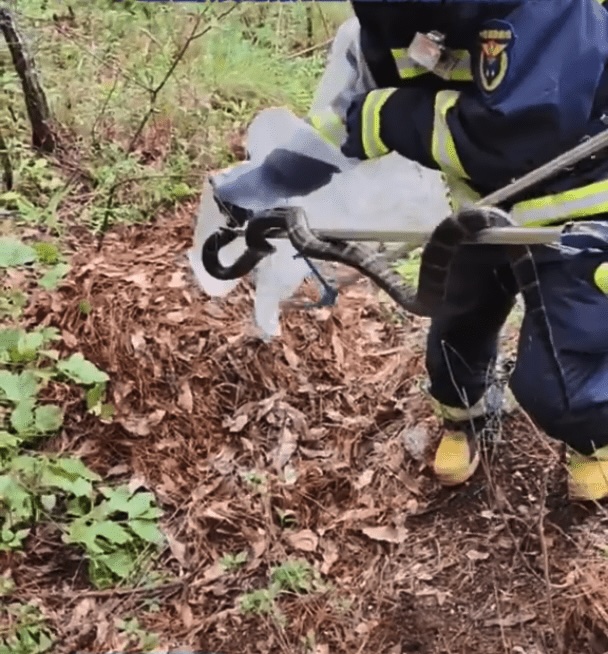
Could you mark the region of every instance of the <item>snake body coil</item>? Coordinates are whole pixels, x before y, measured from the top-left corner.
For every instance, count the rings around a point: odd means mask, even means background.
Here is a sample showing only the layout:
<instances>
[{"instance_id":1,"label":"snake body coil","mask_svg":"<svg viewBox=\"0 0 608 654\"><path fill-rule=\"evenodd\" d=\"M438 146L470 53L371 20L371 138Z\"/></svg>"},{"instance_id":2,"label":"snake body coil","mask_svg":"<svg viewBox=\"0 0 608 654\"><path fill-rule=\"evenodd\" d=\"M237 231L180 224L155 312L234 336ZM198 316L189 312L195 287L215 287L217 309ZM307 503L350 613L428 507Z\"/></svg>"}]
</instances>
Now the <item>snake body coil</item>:
<instances>
[{"instance_id":1,"label":"snake body coil","mask_svg":"<svg viewBox=\"0 0 608 654\"><path fill-rule=\"evenodd\" d=\"M465 242L474 242L477 235L487 228L513 226L514 223L508 213L493 207L473 207L461 211L443 220L434 230L422 254L418 289L406 283L402 277L392 270L386 258L380 253L358 243L324 240L315 236L309 227L304 212L297 208L286 208L282 210L286 219L288 235L293 246L301 253L313 259L339 262L354 268L369 278L405 310L420 316L434 316L445 306L445 298L451 262L459 247ZM504 245L510 265L526 306L526 312L534 321L539 334L551 353L556 374L565 393L565 376L554 345L553 335L544 304L535 262L529 245Z\"/></svg>"}]
</instances>

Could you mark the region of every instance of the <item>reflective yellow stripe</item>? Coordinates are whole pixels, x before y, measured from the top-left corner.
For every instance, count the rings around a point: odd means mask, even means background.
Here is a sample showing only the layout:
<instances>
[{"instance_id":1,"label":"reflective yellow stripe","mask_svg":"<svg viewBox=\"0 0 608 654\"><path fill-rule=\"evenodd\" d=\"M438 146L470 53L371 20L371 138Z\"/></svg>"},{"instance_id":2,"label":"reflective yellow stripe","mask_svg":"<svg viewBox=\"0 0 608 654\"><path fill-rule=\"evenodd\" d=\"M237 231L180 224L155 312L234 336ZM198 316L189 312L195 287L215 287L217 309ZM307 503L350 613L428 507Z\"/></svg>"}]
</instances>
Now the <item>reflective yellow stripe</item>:
<instances>
[{"instance_id":1,"label":"reflective yellow stripe","mask_svg":"<svg viewBox=\"0 0 608 654\"><path fill-rule=\"evenodd\" d=\"M313 115L309 117L309 122L320 134L324 139L333 145L340 146L346 137L346 130L341 118L334 111L329 110Z\"/></svg>"},{"instance_id":2,"label":"reflective yellow stripe","mask_svg":"<svg viewBox=\"0 0 608 654\"><path fill-rule=\"evenodd\" d=\"M542 226L550 223L608 213L608 179L564 192L523 201L514 205L511 210L512 217L517 223L527 226Z\"/></svg>"},{"instance_id":3,"label":"reflective yellow stripe","mask_svg":"<svg viewBox=\"0 0 608 654\"><path fill-rule=\"evenodd\" d=\"M594 273L594 279L595 283L599 290L608 295L608 263L604 263L599 265L596 269Z\"/></svg>"},{"instance_id":4,"label":"reflective yellow stripe","mask_svg":"<svg viewBox=\"0 0 608 654\"><path fill-rule=\"evenodd\" d=\"M371 159L387 154L390 150L383 142L380 136L381 125L380 116L380 112L383 106L388 99L394 92L396 88L386 88L386 89L370 91L367 95L362 108L362 141L363 149L367 157Z\"/></svg>"},{"instance_id":5,"label":"reflective yellow stripe","mask_svg":"<svg viewBox=\"0 0 608 654\"><path fill-rule=\"evenodd\" d=\"M470 179L463 167L458 155L455 143L447 122L447 113L455 104L459 96L459 92L455 91L439 91L436 96L434 114L434 124L432 138L432 155L434 159L438 164L442 171L449 175L454 175L460 178Z\"/></svg>"},{"instance_id":6,"label":"reflective yellow stripe","mask_svg":"<svg viewBox=\"0 0 608 654\"><path fill-rule=\"evenodd\" d=\"M412 60L409 56L408 49L392 49L391 52L395 61L401 79L411 79L429 73L429 71ZM471 70L470 55L467 50L454 50L453 53L459 57L459 62L451 73L450 79L454 81L473 81L473 76Z\"/></svg>"}]
</instances>

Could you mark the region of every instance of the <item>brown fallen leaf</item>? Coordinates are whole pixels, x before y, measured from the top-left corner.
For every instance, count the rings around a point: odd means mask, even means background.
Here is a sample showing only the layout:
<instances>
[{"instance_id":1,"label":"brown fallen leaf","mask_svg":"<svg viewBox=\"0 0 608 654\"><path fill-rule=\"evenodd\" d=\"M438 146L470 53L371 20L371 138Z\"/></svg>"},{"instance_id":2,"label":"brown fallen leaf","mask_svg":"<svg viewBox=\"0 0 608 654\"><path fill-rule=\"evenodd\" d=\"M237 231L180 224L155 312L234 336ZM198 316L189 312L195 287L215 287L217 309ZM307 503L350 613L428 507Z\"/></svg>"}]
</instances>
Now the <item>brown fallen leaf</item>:
<instances>
[{"instance_id":1,"label":"brown fallen leaf","mask_svg":"<svg viewBox=\"0 0 608 654\"><path fill-rule=\"evenodd\" d=\"M180 271L174 272L171 276L170 280L168 283L169 288L182 288L186 286L186 282L184 273Z\"/></svg>"},{"instance_id":2,"label":"brown fallen leaf","mask_svg":"<svg viewBox=\"0 0 608 654\"><path fill-rule=\"evenodd\" d=\"M297 355L291 348L284 344L283 347L283 353L288 364L292 369L297 370L301 364L301 360Z\"/></svg>"},{"instance_id":3,"label":"brown fallen leaf","mask_svg":"<svg viewBox=\"0 0 608 654\"><path fill-rule=\"evenodd\" d=\"M367 519L377 515L381 510L374 508L362 508L360 509L349 509L336 518L332 524L332 526L342 523L354 522Z\"/></svg>"},{"instance_id":4,"label":"brown fallen leaf","mask_svg":"<svg viewBox=\"0 0 608 654\"><path fill-rule=\"evenodd\" d=\"M207 568L203 574L203 580L208 583L214 581L215 581L224 575L226 571L220 562L216 562Z\"/></svg>"},{"instance_id":5,"label":"brown fallen leaf","mask_svg":"<svg viewBox=\"0 0 608 654\"><path fill-rule=\"evenodd\" d=\"M372 482L375 471L372 469L367 469L360 475L354 484L355 488L359 490L366 487Z\"/></svg>"},{"instance_id":6,"label":"brown fallen leaf","mask_svg":"<svg viewBox=\"0 0 608 654\"><path fill-rule=\"evenodd\" d=\"M166 314L166 320L172 323L181 323L185 320L186 316L185 312L180 310L176 310Z\"/></svg>"},{"instance_id":7,"label":"brown fallen leaf","mask_svg":"<svg viewBox=\"0 0 608 654\"><path fill-rule=\"evenodd\" d=\"M143 330L139 330L139 331L131 335L130 339L134 350L139 350L143 348L146 344L145 336Z\"/></svg>"},{"instance_id":8,"label":"brown fallen leaf","mask_svg":"<svg viewBox=\"0 0 608 654\"><path fill-rule=\"evenodd\" d=\"M311 529L306 529L286 535L286 540L296 549L308 552L314 552L317 548L319 540L317 535Z\"/></svg>"},{"instance_id":9,"label":"brown fallen leaf","mask_svg":"<svg viewBox=\"0 0 608 654\"><path fill-rule=\"evenodd\" d=\"M327 575L333 565L339 558L338 547L334 542L329 540L325 540L323 546L323 562L321 566L321 574Z\"/></svg>"},{"instance_id":10,"label":"brown fallen leaf","mask_svg":"<svg viewBox=\"0 0 608 654\"><path fill-rule=\"evenodd\" d=\"M138 286L143 289L147 289L152 285L145 272L137 272L125 278L125 281L130 282Z\"/></svg>"},{"instance_id":11,"label":"brown fallen leaf","mask_svg":"<svg viewBox=\"0 0 608 654\"><path fill-rule=\"evenodd\" d=\"M96 607L96 601L92 598L85 598L78 602L72 611L72 614L69 622L65 627L66 631L70 632L77 628L82 626L83 620L92 613Z\"/></svg>"},{"instance_id":12,"label":"brown fallen leaf","mask_svg":"<svg viewBox=\"0 0 608 654\"><path fill-rule=\"evenodd\" d=\"M193 397L190 385L188 381L184 381L181 386L179 395L178 400L178 406L183 409L189 413L193 413Z\"/></svg>"},{"instance_id":13,"label":"brown fallen leaf","mask_svg":"<svg viewBox=\"0 0 608 654\"><path fill-rule=\"evenodd\" d=\"M130 415L118 419L118 421L126 430L135 435L142 436L148 436L151 432L153 427L156 427L164 418L166 414L166 411L159 409L147 415Z\"/></svg>"},{"instance_id":14,"label":"brown fallen leaf","mask_svg":"<svg viewBox=\"0 0 608 654\"><path fill-rule=\"evenodd\" d=\"M228 420L224 423L229 429L230 433L237 433L243 430L248 423L250 418L247 414L241 414L232 419Z\"/></svg>"},{"instance_id":15,"label":"brown fallen leaf","mask_svg":"<svg viewBox=\"0 0 608 654\"><path fill-rule=\"evenodd\" d=\"M204 309L206 314L214 318L222 320L226 318L226 314L216 303L212 302L206 302Z\"/></svg>"},{"instance_id":16,"label":"brown fallen leaf","mask_svg":"<svg viewBox=\"0 0 608 654\"><path fill-rule=\"evenodd\" d=\"M380 526L376 527L364 527L359 530L369 538L373 540L398 544L404 542L407 536L408 531L403 527Z\"/></svg>"},{"instance_id":17,"label":"brown fallen leaf","mask_svg":"<svg viewBox=\"0 0 608 654\"><path fill-rule=\"evenodd\" d=\"M278 445L274 457L274 466L279 471L283 469L297 449L298 445L298 435L286 427L284 427L281 432Z\"/></svg>"},{"instance_id":18,"label":"brown fallen leaf","mask_svg":"<svg viewBox=\"0 0 608 654\"><path fill-rule=\"evenodd\" d=\"M344 350L339 333L334 331L332 334L331 341L338 368L343 368L345 359Z\"/></svg>"},{"instance_id":19,"label":"brown fallen leaf","mask_svg":"<svg viewBox=\"0 0 608 654\"><path fill-rule=\"evenodd\" d=\"M536 618L536 613L532 612L522 612L520 613L512 613L502 617L503 618L492 618L484 621L484 626L514 627L514 626L532 621Z\"/></svg>"},{"instance_id":20,"label":"brown fallen leaf","mask_svg":"<svg viewBox=\"0 0 608 654\"><path fill-rule=\"evenodd\" d=\"M187 552L187 548L185 544L176 539L171 533L165 531L165 535L171 552L174 557L183 568L188 568Z\"/></svg>"},{"instance_id":21,"label":"brown fallen leaf","mask_svg":"<svg viewBox=\"0 0 608 654\"><path fill-rule=\"evenodd\" d=\"M194 619L192 610L190 606L187 602L182 602L179 607L179 613L183 624L186 629L190 629L194 623Z\"/></svg>"},{"instance_id":22,"label":"brown fallen leaf","mask_svg":"<svg viewBox=\"0 0 608 654\"><path fill-rule=\"evenodd\" d=\"M119 464L112 467L105 473L105 477L116 477L124 475L130 472L130 467L126 464Z\"/></svg>"},{"instance_id":23,"label":"brown fallen leaf","mask_svg":"<svg viewBox=\"0 0 608 654\"><path fill-rule=\"evenodd\" d=\"M466 554L467 558L471 561L480 561L487 560L490 556L490 554L485 552L481 552L471 549Z\"/></svg>"}]
</instances>

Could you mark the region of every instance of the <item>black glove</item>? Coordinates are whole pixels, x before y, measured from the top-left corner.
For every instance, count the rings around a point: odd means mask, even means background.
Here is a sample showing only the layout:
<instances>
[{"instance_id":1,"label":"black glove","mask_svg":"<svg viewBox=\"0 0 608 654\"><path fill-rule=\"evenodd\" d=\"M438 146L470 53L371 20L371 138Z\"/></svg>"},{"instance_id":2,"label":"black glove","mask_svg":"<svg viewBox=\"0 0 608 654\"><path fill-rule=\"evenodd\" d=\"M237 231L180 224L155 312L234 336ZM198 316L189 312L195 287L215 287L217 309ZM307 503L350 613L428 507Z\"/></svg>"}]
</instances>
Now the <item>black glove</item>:
<instances>
[{"instance_id":1,"label":"black glove","mask_svg":"<svg viewBox=\"0 0 608 654\"><path fill-rule=\"evenodd\" d=\"M363 146L362 125L362 110L367 94L367 93L355 97L348 109L346 115L346 125L347 137L341 147L341 151L345 156L350 158L367 159Z\"/></svg>"}]
</instances>

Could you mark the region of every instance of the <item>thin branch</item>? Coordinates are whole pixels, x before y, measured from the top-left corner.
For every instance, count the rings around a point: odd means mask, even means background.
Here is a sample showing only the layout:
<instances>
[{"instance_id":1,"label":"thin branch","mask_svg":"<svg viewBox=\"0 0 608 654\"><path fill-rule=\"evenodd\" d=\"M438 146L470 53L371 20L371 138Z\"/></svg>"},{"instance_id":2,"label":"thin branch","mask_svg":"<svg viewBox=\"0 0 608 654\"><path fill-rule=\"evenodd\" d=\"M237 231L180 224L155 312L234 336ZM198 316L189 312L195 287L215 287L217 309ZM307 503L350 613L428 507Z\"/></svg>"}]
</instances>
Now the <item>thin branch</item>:
<instances>
[{"instance_id":1,"label":"thin branch","mask_svg":"<svg viewBox=\"0 0 608 654\"><path fill-rule=\"evenodd\" d=\"M539 513L537 525L537 531L542 554L544 578L546 590L549 619L553 630L556 642L558 654L564 654L565 650L562 636L559 631L557 625L554 608L552 586L550 576L550 569L548 549L544 529L544 522L546 509L547 487L547 474L545 473L543 478L542 491L539 500Z\"/></svg>"},{"instance_id":2,"label":"thin branch","mask_svg":"<svg viewBox=\"0 0 608 654\"><path fill-rule=\"evenodd\" d=\"M334 39L333 37L322 42L298 51L287 56L285 59L290 60L310 53L314 51L322 49L330 45Z\"/></svg>"},{"instance_id":3,"label":"thin branch","mask_svg":"<svg viewBox=\"0 0 608 654\"><path fill-rule=\"evenodd\" d=\"M149 90L150 94L150 104L148 109L142 118L133 136L127 149L129 153L133 152L135 146L145 127L155 110L156 102L159 94L165 86L182 60L193 41L200 38L213 29L214 25L210 25L199 32L196 32L204 16L204 13L198 16L190 34L182 46L178 51L160 83L154 88ZM218 16L218 22L228 15L236 8L237 4L233 4L230 8Z\"/></svg>"},{"instance_id":4,"label":"thin branch","mask_svg":"<svg viewBox=\"0 0 608 654\"><path fill-rule=\"evenodd\" d=\"M116 194L120 187L130 183L144 181L148 181L154 179L200 179L200 175L192 173L190 174L154 174L125 178L113 184L110 188L108 194L108 198L99 232L100 236L97 247L97 251L101 250L104 238L109 226L111 212L114 207L114 202Z\"/></svg>"}]
</instances>

